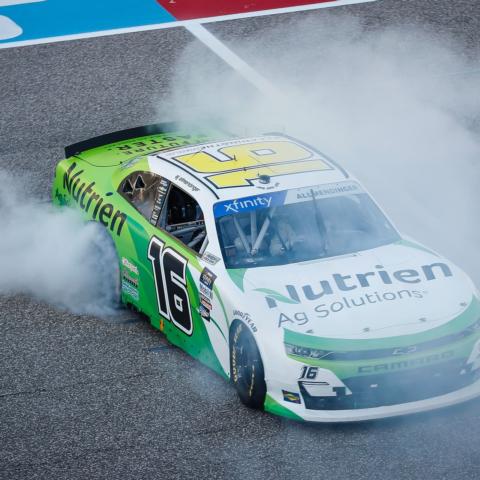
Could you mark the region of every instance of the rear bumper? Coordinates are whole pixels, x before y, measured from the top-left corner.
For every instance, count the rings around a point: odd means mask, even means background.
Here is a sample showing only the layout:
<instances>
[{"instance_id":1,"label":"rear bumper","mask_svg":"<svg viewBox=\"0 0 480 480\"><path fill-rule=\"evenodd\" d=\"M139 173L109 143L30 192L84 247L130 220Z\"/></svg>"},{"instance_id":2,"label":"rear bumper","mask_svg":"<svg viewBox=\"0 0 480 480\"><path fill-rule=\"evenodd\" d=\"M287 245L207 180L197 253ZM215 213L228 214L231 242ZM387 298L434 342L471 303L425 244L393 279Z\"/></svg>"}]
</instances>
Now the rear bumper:
<instances>
[{"instance_id":1,"label":"rear bumper","mask_svg":"<svg viewBox=\"0 0 480 480\"><path fill-rule=\"evenodd\" d=\"M471 400L480 396L480 380L477 380L475 383L455 391L442 395L417 401L393 405L370 408L334 410L312 410L306 409L304 405L297 405L281 400L280 403L289 410L306 421L313 422L327 423L364 421L398 416L429 411L450 406Z\"/></svg>"}]
</instances>

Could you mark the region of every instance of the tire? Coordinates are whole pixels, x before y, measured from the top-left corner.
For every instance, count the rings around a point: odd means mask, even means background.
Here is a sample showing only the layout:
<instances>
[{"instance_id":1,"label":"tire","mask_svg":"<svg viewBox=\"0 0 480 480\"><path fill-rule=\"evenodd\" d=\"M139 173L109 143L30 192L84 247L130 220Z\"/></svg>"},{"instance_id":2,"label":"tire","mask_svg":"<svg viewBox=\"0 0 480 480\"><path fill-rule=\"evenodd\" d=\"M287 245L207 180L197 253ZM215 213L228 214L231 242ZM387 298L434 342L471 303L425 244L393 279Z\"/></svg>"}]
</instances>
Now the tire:
<instances>
[{"instance_id":1,"label":"tire","mask_svg":"<svg viewBox=\"0 0 480 480\"><path fill-rule=\"evenodd\" d=\"M264 405L266 394L266 386L262 359L254 338L248 327L244 323L237 321L232 326L230 332L230 366L231 380L235 387L241 402L249 408L262 409Z\"/></svg>"},{"instance_id":2,"label":"tire","mask_svg":"<svg viewBox=\"0 0 480 480\"><path fill-rule=\"evenodd\" d=\"M116 251L115 243L105 227L97 222L89 221L88 226L94 230L93 245L94 256L93 261L98 265L102 265L100 282L102 291L98 293L101 295L106 306L115 309L120 309L123 307L121 299L121 278L120 263L118 255Z\"/></svg>"}]
</instances>

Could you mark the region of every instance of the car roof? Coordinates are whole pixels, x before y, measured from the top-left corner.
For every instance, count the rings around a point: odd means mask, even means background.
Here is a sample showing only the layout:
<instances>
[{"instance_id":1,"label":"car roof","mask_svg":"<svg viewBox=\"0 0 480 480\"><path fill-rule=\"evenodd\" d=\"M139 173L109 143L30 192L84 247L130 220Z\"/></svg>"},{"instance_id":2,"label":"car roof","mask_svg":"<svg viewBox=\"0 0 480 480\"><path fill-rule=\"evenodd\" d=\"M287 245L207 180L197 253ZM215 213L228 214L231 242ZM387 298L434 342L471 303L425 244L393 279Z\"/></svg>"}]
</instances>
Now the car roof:
<instances>
[{"instance_id":1,"label":"car roof","mask_svg":"<svg viewBox=\"0 0 480 480\"><path fill-rule=\"evenodd\" d=\"M160 174L167 171L179 184L183 183L187 188L201 195L205 194L211 201L244 197L270 192L344 181L351 177L346 171L326 156L307 144L284 134L274 133L251 137L234 138L163 150L149 156L150 169Z\"/></svg>"}]
</instances>

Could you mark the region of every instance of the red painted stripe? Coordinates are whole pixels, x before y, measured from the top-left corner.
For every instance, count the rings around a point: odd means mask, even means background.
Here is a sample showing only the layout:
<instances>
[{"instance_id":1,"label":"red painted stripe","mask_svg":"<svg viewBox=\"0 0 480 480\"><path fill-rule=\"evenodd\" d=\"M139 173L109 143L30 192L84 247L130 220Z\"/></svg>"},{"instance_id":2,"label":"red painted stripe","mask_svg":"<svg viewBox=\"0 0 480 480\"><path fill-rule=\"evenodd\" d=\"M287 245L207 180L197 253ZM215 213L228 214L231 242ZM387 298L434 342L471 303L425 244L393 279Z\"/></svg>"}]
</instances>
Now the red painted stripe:
<instances>
[{"instance_id":1,"label":"red painted stripe","mask_svg":"<svg viewBox=\"0 0 480 480\"><path fill-rule=\"evenodd\" d=\"M272 9L307 5L331 2L336 0L233 0L156 0L178 20L186 20L198 18L210 17Z\"/></svg>"}]
</instances>

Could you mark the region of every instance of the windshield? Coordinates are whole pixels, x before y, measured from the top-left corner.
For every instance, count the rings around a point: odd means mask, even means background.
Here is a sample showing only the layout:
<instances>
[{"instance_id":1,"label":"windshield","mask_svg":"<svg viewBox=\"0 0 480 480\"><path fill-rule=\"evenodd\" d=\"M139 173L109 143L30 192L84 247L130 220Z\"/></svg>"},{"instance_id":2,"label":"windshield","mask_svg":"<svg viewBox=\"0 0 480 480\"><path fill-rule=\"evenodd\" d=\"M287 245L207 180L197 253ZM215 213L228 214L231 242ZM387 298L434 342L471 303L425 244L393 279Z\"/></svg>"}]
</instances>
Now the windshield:
<instances>
[{"instance_id":1,"label":"windshield","mask_svg":"<svg viewBox=\"0 0 480 480\"><path fill-rule=\"evenodd\" d=\"M215 204L214 211L222 253L227 268L248 268L286 264L325 258L371 249L400 240L397 232L366 192L355 182L342 182L333 184L310 187L241 198Z\"/></svg>"}]
</instances>

